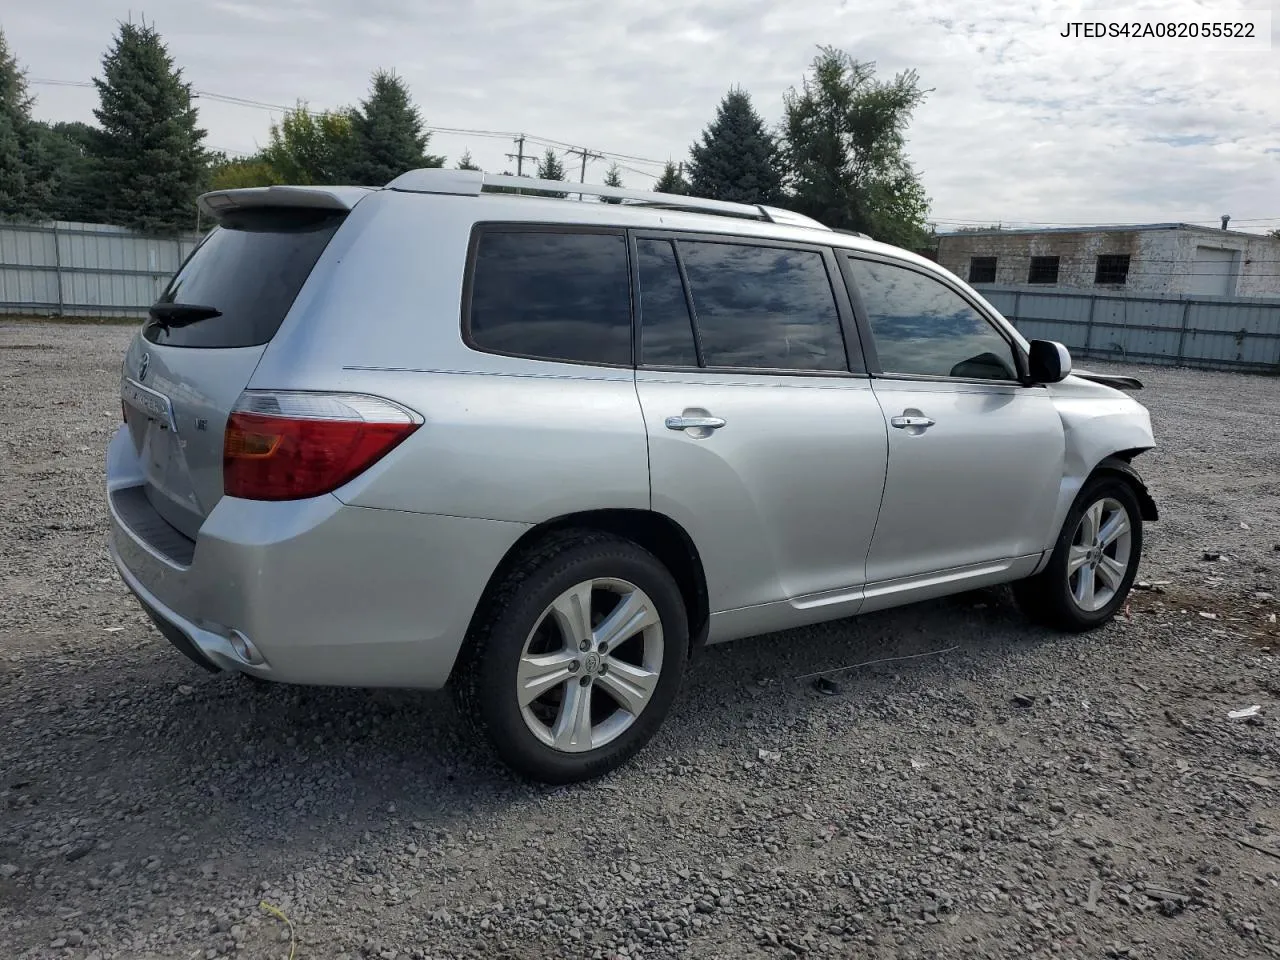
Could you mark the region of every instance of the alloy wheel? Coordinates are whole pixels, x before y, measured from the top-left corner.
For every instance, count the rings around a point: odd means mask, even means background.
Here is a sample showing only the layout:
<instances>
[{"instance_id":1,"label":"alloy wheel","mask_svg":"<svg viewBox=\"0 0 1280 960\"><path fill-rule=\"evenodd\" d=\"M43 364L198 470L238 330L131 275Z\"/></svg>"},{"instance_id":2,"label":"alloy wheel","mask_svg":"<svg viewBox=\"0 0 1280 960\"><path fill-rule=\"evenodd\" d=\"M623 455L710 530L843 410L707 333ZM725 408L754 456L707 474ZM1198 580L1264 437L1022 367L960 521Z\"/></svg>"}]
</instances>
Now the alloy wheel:
<instances>
[{"instance_id":1,"label":"alloy wheel","mask_svg":"<svg viewBox=\"0 0 1280 960\"><path fill-rule=\"evenodd\" d=\"M643 590L628 581L612 578L598 578L578 583L561 594L543 611L525 642L517 670L516 694L524 721L532 733L545 745L562 752L579 753L605 746L629 729L652 699L661 674L664 646L662 623L655 604Z\"/></svg>"},{"instance_id":2,"label":"alloy wheel","mask_svg":"<svg viewBox=\"0 0 1280 960\"><path fill-rule=\"evenodd\" d=\"M1068 553L1067 568L1068 586L1073 601L1081 610L1092 613L1102 609L1114 599L1121 588L1132 558L1133 529L1128 513L1118 500L1108 497L1097 500L1084 511L1076 528Z\"/></svg>"}]
</instances>

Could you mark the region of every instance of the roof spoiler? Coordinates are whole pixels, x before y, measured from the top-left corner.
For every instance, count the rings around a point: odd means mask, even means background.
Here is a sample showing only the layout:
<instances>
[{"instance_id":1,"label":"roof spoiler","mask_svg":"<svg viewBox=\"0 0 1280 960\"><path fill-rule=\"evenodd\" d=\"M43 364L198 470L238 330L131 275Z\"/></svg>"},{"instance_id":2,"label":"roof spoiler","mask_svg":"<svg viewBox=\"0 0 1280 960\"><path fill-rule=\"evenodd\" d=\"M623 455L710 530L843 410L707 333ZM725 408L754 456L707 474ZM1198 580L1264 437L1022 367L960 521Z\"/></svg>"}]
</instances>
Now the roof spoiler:
<instances>
[{"instance_id":1,"label":"roof spoiler","mask_svg":"<svg viewBox=\"0 0 1280 960\"><path fill-rule=\"evenodd\" d=\"M348 211L373 190L365 187L329 187L269 186L265 187L243 188L208 192L198 198L198 207L202 212L216 219L230 211L260 208L302 208L323 210Z\"/></svg>"}]
</instances>

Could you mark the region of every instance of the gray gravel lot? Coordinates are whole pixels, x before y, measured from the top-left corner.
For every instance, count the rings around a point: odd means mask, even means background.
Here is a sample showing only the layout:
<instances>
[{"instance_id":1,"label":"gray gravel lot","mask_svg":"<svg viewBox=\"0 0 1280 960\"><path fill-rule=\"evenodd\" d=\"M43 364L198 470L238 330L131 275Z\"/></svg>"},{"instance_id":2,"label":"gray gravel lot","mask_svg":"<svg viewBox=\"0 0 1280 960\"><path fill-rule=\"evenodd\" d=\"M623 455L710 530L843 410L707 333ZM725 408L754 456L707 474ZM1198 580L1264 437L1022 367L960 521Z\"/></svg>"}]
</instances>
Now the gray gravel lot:
<instances>
[{"instance_id":1,"label":"gray gravel lot","mask_svg":"<svg viewBox=\"0 0 1280 960\"><path fill-rule=\"evenodd\" d=\"M1273 656L1280 561L1280 380L1228 374L1139 368L1162 447L1138 461L1164 513L1150 530L1143 580L1167 582L1134 594L1127 618L1088 636L1058 637L1026 625L998 590L704 651L666 728L634 764L597 784L551 790L516 782L475 749L445 695L274 687L199 672L161 640L117 579L106 553L101 458L119 417L116 376L131 328L0 323L0 958L116 958L287 957L289 928L258 906L266 899L294 923L297 958L779 957L1280 957L1280 660ZM859 662L954 648L954 652L846 671L827 695L795 676ZM1255 719L1228 720L1228 709L1261 704Z\"/></svg>"}]
</instances>

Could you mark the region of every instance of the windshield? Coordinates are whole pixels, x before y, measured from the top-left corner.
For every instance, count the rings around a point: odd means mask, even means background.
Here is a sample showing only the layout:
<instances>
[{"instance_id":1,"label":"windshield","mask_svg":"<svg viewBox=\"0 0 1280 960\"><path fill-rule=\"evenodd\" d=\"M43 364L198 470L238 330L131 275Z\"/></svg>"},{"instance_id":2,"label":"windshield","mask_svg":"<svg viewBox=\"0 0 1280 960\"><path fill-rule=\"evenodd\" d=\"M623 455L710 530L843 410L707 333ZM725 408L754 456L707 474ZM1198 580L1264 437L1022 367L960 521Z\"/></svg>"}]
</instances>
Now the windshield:
<instances>
[{"instance_id":1,"label":"windshield","mask_svg":"<svg viewBox=\"0 0 1280 960\"><path fill-rule=\"evenodd\" d=\"M257 346L271 341L313 267L344 218L346 213L300 209L269 209L232 213L199 245L175 275L151 311L151 318L144 327L144 338L154 343L180 347L219 348Z\"/></svg>"}]
</instances>

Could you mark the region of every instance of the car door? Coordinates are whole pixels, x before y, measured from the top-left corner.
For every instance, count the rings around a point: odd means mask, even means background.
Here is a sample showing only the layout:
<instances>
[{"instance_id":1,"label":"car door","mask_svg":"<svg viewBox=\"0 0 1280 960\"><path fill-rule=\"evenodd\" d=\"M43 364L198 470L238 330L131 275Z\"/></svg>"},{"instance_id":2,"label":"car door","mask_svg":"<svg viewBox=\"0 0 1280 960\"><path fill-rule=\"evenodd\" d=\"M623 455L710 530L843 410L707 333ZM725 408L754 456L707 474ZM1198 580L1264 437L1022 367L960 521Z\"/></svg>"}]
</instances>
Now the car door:
<instances>
[{"instance_id":1,"label":"car door","mask_svg":"<svg viewBox=\"0 0 1280 960\"><path fill-rule=\"evenodd\" d=\"M865 577L865 561L883 488L887 430L862 366L852 316L833 253L818 247L788 246L735 238L639 233L633 235L638 328L636 385L648 432L653 509L676 520L691 536L704 564L714 631L717 612L795 600L776 620L761 611L755 629L736 629L738 636L788 624L788 611L836 603L840 613L853 612Z\"/></svg>"},{"instance_id":2,"label":"car door","mask_svg":"<svg viewBox=\"0 0 1280 960\"><path fill-rule=\"evenodd\" d=\"M1047 390L1019 381L1025 363L1012 336L957 284L922 266L862 254L844 257L843 265L859 317L874 390L888 429L888 459L885 491L867 563L867 581L884 586L867 594L887 595L920 587L937 594L969 577L982 579L1032 566L1043 550L1063 477L1065 443L1063 426Z\"/></svg>"}]
</instances>

